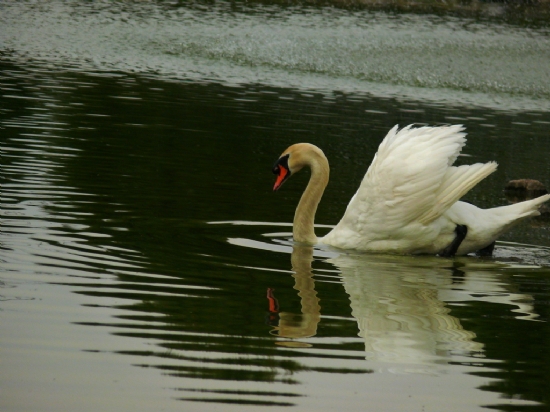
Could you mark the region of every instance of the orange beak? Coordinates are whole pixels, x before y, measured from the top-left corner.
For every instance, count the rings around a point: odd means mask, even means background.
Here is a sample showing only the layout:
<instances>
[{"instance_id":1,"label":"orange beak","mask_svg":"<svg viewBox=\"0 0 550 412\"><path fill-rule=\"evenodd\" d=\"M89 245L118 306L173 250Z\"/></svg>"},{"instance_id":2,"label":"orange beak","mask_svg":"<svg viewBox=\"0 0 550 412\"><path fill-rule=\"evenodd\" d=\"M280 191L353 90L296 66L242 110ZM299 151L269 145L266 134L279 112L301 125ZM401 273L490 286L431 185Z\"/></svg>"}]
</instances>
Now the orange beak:
<instances>
[{"instance_id":1,"label":"orange beak","mask_svg":"<svg viewBox=\"0 0 550 412\"><path fill-rule=\"evenodd\" d=\"M279 173L277 176L273 189L273 191L277 191L281 186L284 182L288 176L289 172L289 170L284 167L279 167Z\"/></svg>"}]
</instances>

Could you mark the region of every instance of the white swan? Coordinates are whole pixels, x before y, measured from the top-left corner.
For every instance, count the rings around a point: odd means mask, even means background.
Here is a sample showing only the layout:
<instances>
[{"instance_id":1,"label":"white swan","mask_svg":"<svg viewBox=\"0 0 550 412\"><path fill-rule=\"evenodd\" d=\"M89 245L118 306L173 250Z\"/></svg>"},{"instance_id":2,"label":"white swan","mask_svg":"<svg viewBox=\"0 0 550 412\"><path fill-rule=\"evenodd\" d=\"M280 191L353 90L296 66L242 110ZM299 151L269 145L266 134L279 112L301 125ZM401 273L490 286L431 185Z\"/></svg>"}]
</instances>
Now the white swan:
<instances>
[{"instance_id":1,"label":"white swan","mask_svg":"<svg viewBox=\"0 0 550 412\"><path fill-rule=\"evenodd\" d=\"M343 249L402 254L439 254L445 256L462 255L479 251L491 253L496 239L513 225L525 218L539 215L538 206L550 199L550 194L520 203L485 210L458 200L483 179L496 170L497 164L493 162L452 167L466 141L462 125L414 128L410 125L400 131L397 126L391 129L381 144L358 190L351 200L342 219L332 231L318 240L314 232L314 219L316 210L329 179L329 166L326 157L318 147L307 143L294 144L283 152L273 168L273 173L277 175L274 190L278 190L290 176L306 166L311 168L311 177L296 209L293 225L293 237L296 242L311 244L321 243Z\"/></svg>"}]
</instances>

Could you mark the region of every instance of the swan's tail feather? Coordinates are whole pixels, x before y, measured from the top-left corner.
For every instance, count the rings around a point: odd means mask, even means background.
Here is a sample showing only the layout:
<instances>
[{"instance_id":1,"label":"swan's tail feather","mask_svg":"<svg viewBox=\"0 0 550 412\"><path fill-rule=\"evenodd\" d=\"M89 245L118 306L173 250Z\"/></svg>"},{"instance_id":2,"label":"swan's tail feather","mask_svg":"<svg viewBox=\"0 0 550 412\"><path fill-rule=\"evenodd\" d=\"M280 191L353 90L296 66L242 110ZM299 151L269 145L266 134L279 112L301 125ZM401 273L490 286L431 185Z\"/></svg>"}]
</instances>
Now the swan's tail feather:
<instances>
[{"instance_id":1,"label":"swan's tail feather","mask_svg":"<svg viewBox=\"0 0 550 412\"><path fill-rule=\"evenodd\" d=\"M436 200L433 207L418 220L422 223L428 224L440 216L478 183L496 170L497 166L497 162L491 162L483 164L481 163L470 165L465 165L457 167L450 167L443 178L436 195Z\"/></svg>"},{"instance_id":2,"label":"swan's tail feather","mask_svg":"<svg viewBox=\"0 0 550 412\"><path fill-rule=\"evenodd\" d=\"M550 193L537 198L505 206L489 209L491 213L504 219L508 220L510 224L511 224L529 217L535 217L540 215L540 210L541 205L550 199Z\"/></svg>"},{"instance_id":3,"label":"swan's tail feather","mask_svg":"<svg viewBox=\"0 0 550 412\"><path fill-rule=\"evenodd\" d=\"M509 205L483 210L486 224L493 228L493 230L487 230L487 235L495 239L526 218L535 217L540 215L539 209L543 203L550 200L550 193L537 198Z\"/></svg>"}]
</instances>

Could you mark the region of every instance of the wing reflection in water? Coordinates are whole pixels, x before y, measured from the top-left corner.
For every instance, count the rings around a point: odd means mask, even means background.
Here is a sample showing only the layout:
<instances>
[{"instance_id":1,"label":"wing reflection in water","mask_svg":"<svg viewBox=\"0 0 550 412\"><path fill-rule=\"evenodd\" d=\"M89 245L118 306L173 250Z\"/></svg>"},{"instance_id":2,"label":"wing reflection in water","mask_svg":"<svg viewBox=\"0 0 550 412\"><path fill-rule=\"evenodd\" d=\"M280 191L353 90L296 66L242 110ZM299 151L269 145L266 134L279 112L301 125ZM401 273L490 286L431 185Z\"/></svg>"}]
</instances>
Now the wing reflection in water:
<instances>
[{"instance_id":1,"label":"wing reflection in water","mask_svg":"<svg viewBox=\"0 0 550 412\"><path fill-rule=\"evenodd\" d=\"M439 291L448 287L455 281L452 269L428 265L419 267L412 265L409 259L399 260L375 257L356 259L345 256L340 256L332 262L340 269L346 291L350 297L353 316L357 319L360 336L364 339L367 358L398 363L424 364L438 362L450 351L473 352L482 352L483 345L475 341L475 333L463 329L459 319L451 315L446 303L440 299Z\"/></svg>"},{"instance_id":2,"label":"wing reflection in water","mask_svg":"<svg viewBox=\"0 0 550 412\"><path fill-rule=\"evenodd\" d=\"M464 328L458 318L453 315L448 303L473 301L511 305L518 318L527 319L535 318L530 296L513 292L513 285L506 283L506 275L498 270L502 265L494 261L486 262L471 258L465 258L450 260L432 257L381 256L372 255L339 255L328 260L339 272L346 292L349 296L352 313L358 324L359 334L364 340L367 360L393 364L392 371L427 372L429 367L449 363L452 355L461 355L483 357L483 343L476 341L476 334ZM295 245L292 252L292 268L294 272L295 287L301 299L301 316L281 312L278 326L271 332L281 337L298 338L313 336L321 319L321 304L316 292L312 270L313 248Z\"/></svg>"}]
</instances>

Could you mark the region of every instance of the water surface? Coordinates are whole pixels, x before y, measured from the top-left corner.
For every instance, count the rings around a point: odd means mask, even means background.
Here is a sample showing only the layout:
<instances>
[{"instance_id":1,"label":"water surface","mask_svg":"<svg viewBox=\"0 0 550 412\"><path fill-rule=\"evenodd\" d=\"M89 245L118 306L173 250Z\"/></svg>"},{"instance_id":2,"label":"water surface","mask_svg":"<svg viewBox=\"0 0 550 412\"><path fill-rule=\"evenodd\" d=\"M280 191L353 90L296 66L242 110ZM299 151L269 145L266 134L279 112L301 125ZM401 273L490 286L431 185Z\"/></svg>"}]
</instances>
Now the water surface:
<instances>
[{"instance_id":1,"label":"water surface","mask_svg":"<svg viewBox=\"0 0 550 412\"><path fill-rule=\"evenodd\" d=\"M332 164L331 182L319 208L317 232L321 234L338 221L385 133L394 125L465 123L470 138L459 163L497 160L500 168L466 197L483 208L508 203L502 188L510 178L534 178L548 184L549 68L547 29L467 18L345 10L319 7L239 6L229 3L178 5L127 3L1 3L0 148L1 157L0 300L2 362L0 402L3 411L190 410L381 410L548 410L549 364L547 357L550 290L550 242L546 215L523 224L502 238L493 259L367 256L294 246L290 240L292 214L308 175L293 177L278 194L272 193L271 165L288 144L306 140L322 147Z\"/></svg>"}]
</instances>

